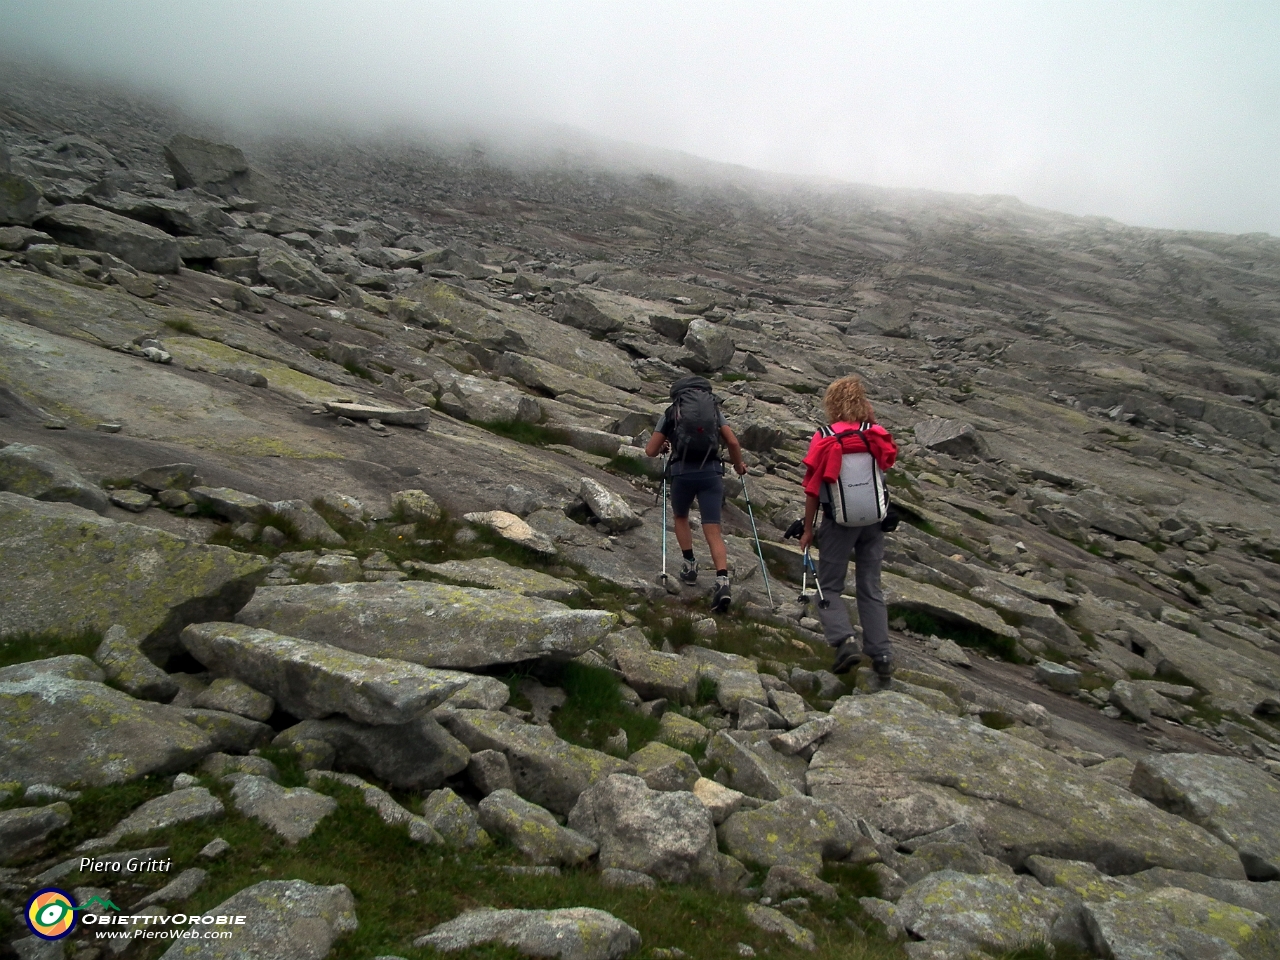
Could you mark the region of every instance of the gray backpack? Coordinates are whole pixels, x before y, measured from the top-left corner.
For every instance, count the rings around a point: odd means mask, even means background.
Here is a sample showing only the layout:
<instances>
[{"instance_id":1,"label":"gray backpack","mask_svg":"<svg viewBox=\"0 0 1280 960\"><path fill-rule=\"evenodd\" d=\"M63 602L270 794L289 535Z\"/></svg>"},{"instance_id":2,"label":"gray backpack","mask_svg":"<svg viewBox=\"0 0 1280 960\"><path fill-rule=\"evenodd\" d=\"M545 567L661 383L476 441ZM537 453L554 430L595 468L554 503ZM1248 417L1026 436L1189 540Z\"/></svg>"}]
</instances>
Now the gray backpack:
<instances>
[{"instance_id":1,"label":"gray backpack","mask_svg":"<svg viewBox=\"0 0 1280 960\"><path fill-rule=\"evenodd\" d=\"M840 526L857 527L878 524L886 518L889 502L883 474L871 452L843 453L840 473L836 482L824 484L834 521ZM857 433L869 451L870 447L864 431L872 425L864 422L858 428L837 434L827 425L818 431L821 436L841 438Z\"/></svg>"}]
</instances>

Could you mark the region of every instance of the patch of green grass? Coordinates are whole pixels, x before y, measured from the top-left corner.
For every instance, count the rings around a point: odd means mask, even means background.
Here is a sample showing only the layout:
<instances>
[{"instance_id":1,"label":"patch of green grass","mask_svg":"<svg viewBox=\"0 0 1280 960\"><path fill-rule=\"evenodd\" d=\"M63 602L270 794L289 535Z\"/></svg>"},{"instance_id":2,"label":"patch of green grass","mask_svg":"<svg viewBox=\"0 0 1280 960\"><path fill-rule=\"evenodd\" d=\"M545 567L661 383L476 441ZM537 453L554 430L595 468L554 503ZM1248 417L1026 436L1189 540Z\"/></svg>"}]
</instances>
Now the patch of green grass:
<instances>
[{"instance_id":1,"label":"patch of green grass","mask_svg":"<svg viewBox=\"0 0 1280 960\"><path fill-rule=\"evenodd\" d=\"M705 675L699 676L695 694L695 703L700 706L711 703L716 701L718 692L718 684L712 677Z\"/></svg>"},{"instance_id":2,"label":"patch of green grass","mask_svg":"<svg viewBox=\"0 0 1280 960\"><path fill-rule=\"evenodd\" d=\"M638 458L619 454L614 456L605 464L603 469L612 473L644 478L650 477L644 465Z\"/></svg>"},{"instance_id":3,"label":"patch of green grass","mask_svg":"<svg viewBox=\"0 0 1280 960\"><path fill-rule=\"evenodd\" d=\"M1000 730L1008 729L1014 725L1015 721L1007 715L999 711L985 711L979 714L979 718L983 725L991 729Z\"/></svg>"},{"instance_id":4,"label":"patch of green grass","mask_svg":"<svg viewBox=\"0 0 1280 960\"><path fill-rule=\"evenodd\" d=\"M169 778L153 775L123 784L82 788L80 797L69 802L72 809L72 820L68 825L51 834L40 859L69 857L77 846L85 841L105 834L118 822L143 803L168 792L170 788ZM141 838L132 848L158 845Z\"/></svg>"},{"instance_id":5,"label":"patch of green grass","mask_svg":"<svg viewBox=\"0 0 1280 960\"><path fill-rule=\"evenodd\" d=\"M554 430L541 425L515 420L475 422L474 425L516 442L532 446L543 447L561 442L559 435Z\"/></svg>"},{"instance_id":6,"label":"patch of green grass","mask_svg":"<svg viewBox=\"0 0 1280 960\"><path fill-rule=\"evenodd\" d=\"M755 381L756 377L746 374L730 373L726 373L720 376L721 382L734 382L745 381L750 382Z\"/></svg>"},{"instance_id":7,"label":"patch of green grass","mask_svg":"<svg viewBox=\"0 0 1280 960\"><path fill-rule=\"evenodd\" d=\"M185 318L180 317L176 318L168 318L163 320L164 325L177 332L189 335L200 336L200 332L196 326Z\"/></svg>"},{"instance_id":8,"label":"patch of green grass","mask_svg":"<svg viewBox=\"0 0 1280 960\"><path fill-rule=\"evenodd\" d=\"M569 661L558 667L555 676L545 678L565 691L566 701L552 716L552 724L561 737L570 742L600 750L605 749L605 741L620 729L627 732L628 752L633 752L656 738L661 724L656 718L642 715L624 706L621 696L621 681L609 670Z\"/></svg>"},{"instance_id":9,"label":"patch of green grass","mask_svg":"<svg viewBox=\"0 0 1280 960\"><path fill-rule=\"evenodd\" d=\"M0 637L0 667L71 654L90 656L102 642L103 634L95 629L85 629L74 633L64 633L60 631L20 632Z\"/></svg>"},{"instance_id":10,"label":"patch of green grass","mask_svg":"<svg viewBox=\"0 0 1280 960\"><path fill-rule=\"evenodd\" d=\"M926 613L897 606L890 606L888 612L890 620L900 618L905 621L908 628L918 633L948 638L960 645L985 652L1011 663L1022 663L1021 658L1017 654L1015 640L978 627L957 624L939 620Z\"/></svg>"},{"instance_id":11,"label":"patch of green grass","mask_svg":"<svg viewBox=\"0 0 1280 960\"><path fill-rule=\"evenodd\" d=\"M376 384L381 382L375 375L365 368L353 362L349 361L341 365L349 374Z\"/></svg>"}]
</instances>

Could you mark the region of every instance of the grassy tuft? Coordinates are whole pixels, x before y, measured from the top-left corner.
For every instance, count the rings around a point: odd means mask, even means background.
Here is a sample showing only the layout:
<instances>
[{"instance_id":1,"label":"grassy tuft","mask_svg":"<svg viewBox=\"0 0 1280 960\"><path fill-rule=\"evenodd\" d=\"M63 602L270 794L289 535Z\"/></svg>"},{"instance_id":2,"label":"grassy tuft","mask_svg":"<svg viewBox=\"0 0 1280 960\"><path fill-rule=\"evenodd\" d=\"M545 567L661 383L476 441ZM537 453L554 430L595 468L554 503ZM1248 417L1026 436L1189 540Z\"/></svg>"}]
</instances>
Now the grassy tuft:
<instances>
[{"instance_id":1,"label":"grassy tuft","mask_svg":"<svg viewBox=\"0 0 1280 960\"><path fill-rule=\"evenodd\" d=\"M635 712L623 704L620 691L620 680L608 670L572 662L558 666L557 674L547 679L566 692L566 703L552 715L552 725L561 737L579 745L603 751L606 740L621 729L627 732L628 752L634 752L657 737L660 721Z\"/></svg>"},{"instance_id":2,"label":"grassy tuft","mask_svg":"<svg viewBox=\"0 0 1280 960\"><path fill-rule=\"evenodd\" d=\"M91 656L103 640L103 633L95 629L85 629L78 632L66 634L59 631L21 632L0 637L0 667L71 654Z\"/></svg>"},{"instance_id":3,"label":"grassy tuft","mask_svg":"<svg viewBox=\"0 0 1280 960\"><path fill-rule=\"evenodd\" d=\"M556 432L544 426L517 420L475 422L474 425L516 442L532 446L543 447L561 442L560 438Z\"/></svg>"},{"instance_id":4,"label":"grassy tuft","mask_svg":"<svg viewBox=\"0 0 1280 960\"><path fill-rule=\"evenodd\" d=\"M163 321L164 325L177 332L189 335L198 336L200 335L198 328L191 322L185 318L179 317L177 318L168 318Z\"/></svg>"},{"instance_id":5,"label":"grassy tuft","mask_svg":"<svg viewBox=\"0 0 1280 960\"><path fill-rule=\"evenodd\" d=\"M888 611L890 620L900 618L906 622L907 628L926 636L932 635L951 639L961 646L979 650L1011 663L1022 662L1016 651L1016 641L977 627L959 625L938 620L926 613L897 606L891 606Z\"/></svg>"}]
</instances>

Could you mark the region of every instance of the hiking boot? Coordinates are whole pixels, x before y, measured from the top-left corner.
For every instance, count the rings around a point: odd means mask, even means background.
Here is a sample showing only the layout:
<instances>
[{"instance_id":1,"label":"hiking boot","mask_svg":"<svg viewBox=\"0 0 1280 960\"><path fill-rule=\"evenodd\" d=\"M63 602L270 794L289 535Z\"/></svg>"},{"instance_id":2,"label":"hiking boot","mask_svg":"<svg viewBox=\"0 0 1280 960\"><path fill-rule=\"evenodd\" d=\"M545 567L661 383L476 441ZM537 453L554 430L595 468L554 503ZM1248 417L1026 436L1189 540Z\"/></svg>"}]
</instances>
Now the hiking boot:
<instances>
[{"instance_id":1,"label":"hiking boot","mask_svg":"<svg viewBox=\"0 0 1280 960\"><path fill-rule=\"evenodd\" d=\"M874 659L872 664L875 675L875 679L876 689L881 690L889 689L892 679L894 668L892 660L888 658Z\"/></svg>"},{"instance_id":2,"label":"hiking boot","mask_svg":"<svg viewBox=\"0 0 1280 960\"><path fill-rule=\"evenodd\" d=\"M844 640L836 647L832 672L838 675L846 674L860 662L862 655L861 646L855 637L851 636Z\"/></svg>"},{"instance_id":3,"label":"hiking boot","mask_svg":"<svg viewBox=\"0 0 1280 960\"><path fill-rule=\"evenodd\" d=\"M727 611L731 602L731 595L730 582L728 576L717 576L712 596L711 604L713 611L722 613Z\"/></svg>"},{"instance_id":4,"label":"hiking boot","mask_svg":"<svg viewBox=\"0 0 1280 960\"><path fill-rule=\"evenodd\" d=\"M686 584L696 584L698 577L698 565L696 560L684 560L682 568L679 575L679 579Z\"/></svg>"}]
</instances>

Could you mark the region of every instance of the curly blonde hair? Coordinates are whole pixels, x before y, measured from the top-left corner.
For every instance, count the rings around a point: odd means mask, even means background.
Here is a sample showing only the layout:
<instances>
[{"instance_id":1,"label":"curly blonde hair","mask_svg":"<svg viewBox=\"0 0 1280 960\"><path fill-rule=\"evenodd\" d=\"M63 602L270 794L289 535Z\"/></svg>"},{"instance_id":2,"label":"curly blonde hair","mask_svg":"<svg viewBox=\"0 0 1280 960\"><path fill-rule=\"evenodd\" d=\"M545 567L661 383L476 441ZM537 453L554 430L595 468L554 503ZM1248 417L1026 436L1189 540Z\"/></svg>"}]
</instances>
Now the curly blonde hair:
<instances>
[{"instance_id":1,"label":"curly blonde hair","mask_svg":"<svg viewBox=\"0 0 1280 960\"><path fill-rule=\"evenodd\" d=\"M859 376L852 374L840 378L831 383L824 394L824 405L829 423L841 421L850 423L875 422L874 410L866 395L864 384Z\"/></svg>"}]
</instances>

